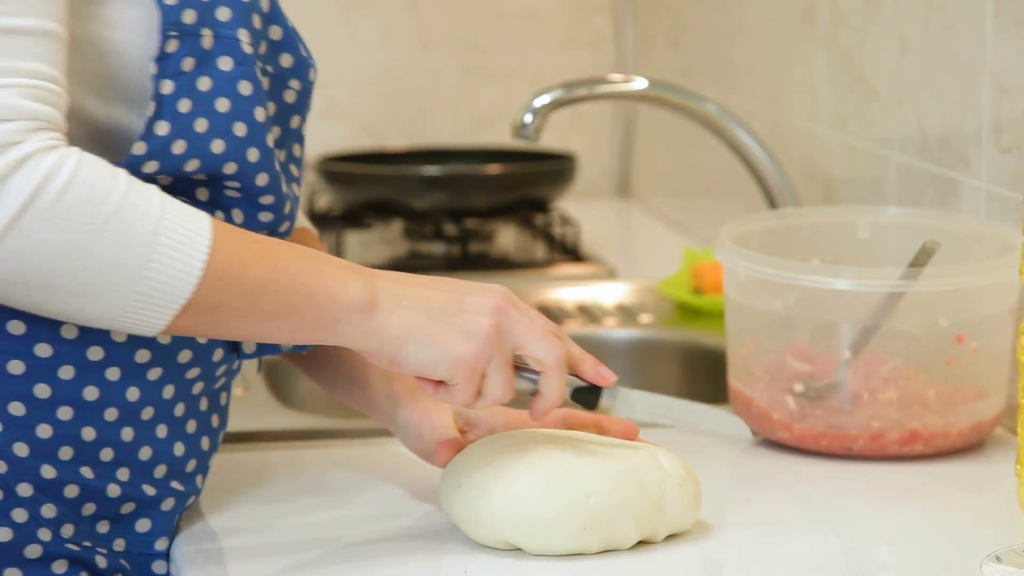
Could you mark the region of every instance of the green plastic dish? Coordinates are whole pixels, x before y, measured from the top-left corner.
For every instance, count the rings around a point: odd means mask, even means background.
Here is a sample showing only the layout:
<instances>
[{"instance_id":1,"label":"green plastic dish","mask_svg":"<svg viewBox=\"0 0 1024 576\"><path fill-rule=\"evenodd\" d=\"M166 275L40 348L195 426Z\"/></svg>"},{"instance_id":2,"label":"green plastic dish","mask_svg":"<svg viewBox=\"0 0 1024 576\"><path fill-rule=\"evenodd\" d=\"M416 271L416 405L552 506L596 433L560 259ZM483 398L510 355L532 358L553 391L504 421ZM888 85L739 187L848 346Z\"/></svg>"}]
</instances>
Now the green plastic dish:
<instances>
[{"instance_id":1,"label":"green plastic dish","mask_svg":"<svg viewBox=\"0 0 1024 576\"><path fill-rule=\"evenodd\" d=\"M715 259L712 248L700 249L686 248L684 256L684 262L681 268L673 275L661 281L658 285L659 292L665 297L674 301L683 306L702 313L720 315L724 313L724 297L720 295L706 295L697 293L693 290L690 279L690 269L696 263L703 262Z\"/></svg>"},{"instance_id":2,"label":"green plastic dish","mask_svg":"<svg viewBox=\"0 0 1024 576\"><path fill-rule=\"evenodd\" d=\"M725 337L724 314L712 314L696 310L678 303L674 307L671 314L661 319L665 326L699 332L710 335Z\"/></svg>"}]
</instances>

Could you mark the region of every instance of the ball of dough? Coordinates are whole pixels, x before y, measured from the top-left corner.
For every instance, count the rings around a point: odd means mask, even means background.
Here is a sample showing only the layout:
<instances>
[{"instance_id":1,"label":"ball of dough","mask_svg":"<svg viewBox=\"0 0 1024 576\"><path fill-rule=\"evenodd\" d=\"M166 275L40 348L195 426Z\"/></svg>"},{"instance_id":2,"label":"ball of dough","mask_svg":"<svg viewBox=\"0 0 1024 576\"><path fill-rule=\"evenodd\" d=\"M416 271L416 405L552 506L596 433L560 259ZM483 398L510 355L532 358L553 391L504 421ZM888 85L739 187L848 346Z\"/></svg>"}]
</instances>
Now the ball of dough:
<instances>
[{"instance_id":1,"label":"ball of dough","mask_svg":"<svg viewBox=\"0 0 1024 576\"><path fill-rule=\"evenodd\" d=\"M508 432L486 437L470 445L445 468L440 484L440 507L461 531L481 545L504 550L521 549L533 555L569 555L628 549L639 542L657 542L693 527L700 513L702 494L695 472L676 455L660 447L574 431L532 429Z\"/></svg>"}]
</instances>

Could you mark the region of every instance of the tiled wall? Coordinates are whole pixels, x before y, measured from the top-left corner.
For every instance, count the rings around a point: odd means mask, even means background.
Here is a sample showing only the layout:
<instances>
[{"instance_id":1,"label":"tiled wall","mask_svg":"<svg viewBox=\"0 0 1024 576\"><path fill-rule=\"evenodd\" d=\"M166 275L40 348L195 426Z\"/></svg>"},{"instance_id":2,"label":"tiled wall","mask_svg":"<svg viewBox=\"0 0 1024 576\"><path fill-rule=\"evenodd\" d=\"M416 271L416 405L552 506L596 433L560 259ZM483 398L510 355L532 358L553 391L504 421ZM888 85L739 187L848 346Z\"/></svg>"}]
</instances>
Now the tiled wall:
<instances>
[{"instance_id":1,"label":"tiled wall","mask_svg":"<svg viewBox=\"0 0 1024 576\"><path fill-rule=\"evenodd\" d=\"M719 100L750 123L782 160L806 202L885 202L964 209L1020 224L1019 194L1024 185L1024 0L633 0L636 73L673 81ZM665 111L638 108L630 193L651 203L685 229L711 241L723 220L764 206L755 187L736 159L701 130Z\"/></svg>"},{"instance_id":2,"label":"tiled wall","mask_svg":"<svg viewBox=\"0 0 1024 576\"><path fill-rule=\"evenodd\" d=\"M509 125L514 113L536 90L571 77L608 73L615 67L615 0L283 0L283 5L311 47L318 62L320 74L307 136L310 158L345 149L406 144L512 143ZM614 110L608 105L574 107L554 116L540 144L577 151L581 164L573 194L611 194L615 180Z\"/></svg>"}]
</instances>

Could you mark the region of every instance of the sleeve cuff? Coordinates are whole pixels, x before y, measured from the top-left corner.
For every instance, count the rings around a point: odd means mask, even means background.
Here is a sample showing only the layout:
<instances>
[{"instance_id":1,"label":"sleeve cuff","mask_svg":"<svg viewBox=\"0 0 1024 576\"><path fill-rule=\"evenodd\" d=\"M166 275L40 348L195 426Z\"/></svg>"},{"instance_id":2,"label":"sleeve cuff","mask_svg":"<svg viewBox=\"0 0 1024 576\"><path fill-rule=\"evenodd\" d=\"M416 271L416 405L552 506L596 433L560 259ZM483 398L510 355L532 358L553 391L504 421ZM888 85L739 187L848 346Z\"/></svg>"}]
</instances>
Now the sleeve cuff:
<instances>
[{"instance_id":1,"label":"sleeve cuff","mask_svg":"<svg viewBox=\"0 0 1024 576\"><path fill-rule=\"evenodd\" d=\"M134 298L121 312L115 323L116 330L143 335L157 335L167 328L193 295L205 271L211 253L213 240L213 222L209 215L168 195L161 195L162 215L153 251L144 266Z\"/></svg>"}]
</instances>

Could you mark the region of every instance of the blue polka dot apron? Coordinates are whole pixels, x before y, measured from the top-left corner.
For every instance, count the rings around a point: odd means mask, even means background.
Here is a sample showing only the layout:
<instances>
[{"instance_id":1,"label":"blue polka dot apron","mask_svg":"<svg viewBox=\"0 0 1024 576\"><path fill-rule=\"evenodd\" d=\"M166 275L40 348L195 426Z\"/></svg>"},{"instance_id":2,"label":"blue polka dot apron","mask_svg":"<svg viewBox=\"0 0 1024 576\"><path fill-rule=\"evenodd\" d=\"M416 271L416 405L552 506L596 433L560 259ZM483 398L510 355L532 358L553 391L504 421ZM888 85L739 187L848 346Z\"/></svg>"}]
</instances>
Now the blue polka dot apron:
<instances>
[{"instance_id":1,"label":"blue polka dot apron","mask_svg":"<svg viewBox=\"0 0 1024 576\"><path fill-rule=\"evenodd\" d=\"M280 347L177 337L146 338L80 327L0 307L0 574L7 576L46 574L159 575L169 573L168 551L181 515L197 498L224 433L232 383L243 360L281 352ZM303 131L316 70L309 52L275 0L162 0L163 47L154 64L154 95L147 125L122 167L174 196L235 225L266 235L285 237L291 233L297 211L304 142Z\"/></svg>"}]
</instances>

